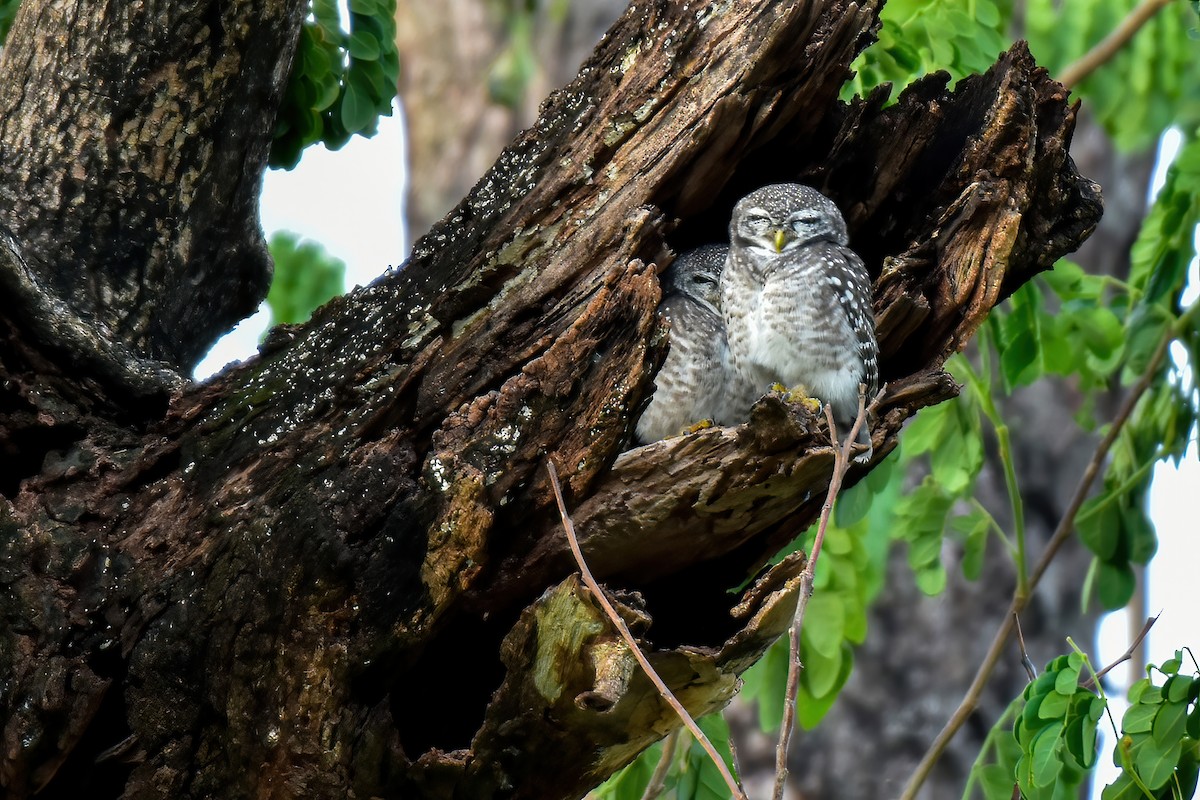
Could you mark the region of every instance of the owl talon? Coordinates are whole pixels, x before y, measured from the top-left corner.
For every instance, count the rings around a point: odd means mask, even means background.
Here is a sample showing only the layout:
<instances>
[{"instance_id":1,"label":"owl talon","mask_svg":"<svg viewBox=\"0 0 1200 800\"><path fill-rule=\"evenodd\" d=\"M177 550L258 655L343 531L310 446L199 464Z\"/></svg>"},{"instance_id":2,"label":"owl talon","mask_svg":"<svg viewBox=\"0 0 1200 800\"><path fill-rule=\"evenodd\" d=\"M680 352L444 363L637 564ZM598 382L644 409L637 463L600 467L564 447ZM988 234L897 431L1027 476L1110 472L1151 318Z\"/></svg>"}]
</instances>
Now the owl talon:
<instances>
[{"instance_id":1,"label":"owl talon","mask_svg":"<svg viewBox=\"0 0 1200 800\"><path fill-rule=\"evenodd\" d=\"M680 433L680 435L685 435L692 434L714 427L715 423L712 419L704 419L694 424L684 428Z\"/></svg>"},{"instance_id":2,"label":"owl talon","mask_svg":"<svg viewBox=\"0 0 1200 800\"><path fill-rule=\"evenodd\" d=\"M854 450L862 450L853 456L852 460L855 464L864 465L871 463L873 453L873 445L870 444L864 445L860 443L854 445Z\"/></svg>"}]
</instances>

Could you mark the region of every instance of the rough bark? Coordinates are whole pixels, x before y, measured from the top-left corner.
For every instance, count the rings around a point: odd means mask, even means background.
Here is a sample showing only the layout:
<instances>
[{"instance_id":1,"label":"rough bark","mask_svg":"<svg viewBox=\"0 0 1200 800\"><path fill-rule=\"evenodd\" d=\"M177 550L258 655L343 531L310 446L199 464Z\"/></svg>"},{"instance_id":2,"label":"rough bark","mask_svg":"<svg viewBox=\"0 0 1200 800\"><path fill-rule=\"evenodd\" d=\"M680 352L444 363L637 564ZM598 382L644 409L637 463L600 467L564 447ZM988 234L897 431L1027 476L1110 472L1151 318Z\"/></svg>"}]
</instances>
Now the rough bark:
<instances>
[{"instance_id":1,"label":"rough bark","mask_svg":"<svg viewBox=\"0 0 1200 800\"><path fill-rule=\"evenodd\" d=\"M123 405L124 383L81 379L17 309L0 308L0 367L5 435L22 439L20 470L7 476L1 515L3 743L0 783L7 793L144 797L576 797L673 725L571 577L543 465L557 463L596 574L618 588L654 659L691 709L708 711L729 699L738 674L787 623L800 558L768 570L736 607L726 588L740 584L816 513L832 461L826 434L806 407L768 397L742 427L705 431L623 453L665 347L656 274L676 251L712 237L747 187L793 177L821 186L845 208L853 240L872 270L887 393L874 434L876 460L889 453L907 416L957 390L940 363L967 342L992 305L1087 236L1100 213L1098 193L1066 157L1075 112L1021 46L951 94L940 76L918 84L885 109L885 92L847 107L835 101L849 64L877 26L878 3L708 4L638 0L616 24L573 83L546 102L536 126L520 136L459 206L418 243L406 268L323 308L304 326L276 329L257 358L201 385ZM0 251L3 274L27 273L20 236ZM157 283L131 303L154 307Z\"/></svg>"},{"instance_id":2,"label":"rough bark","mask_svg":"<svg viewBox=\"0 0 1200 800\"><path fill-rule=\"evenodd\" d=\"M269 284L270 265L257 216L257 200L276 107L281 97L306 4L297 0L262 0L252 3L173 2L99 3L59 0L22 3L0 56L0 222L19 242L27 267L19 278L23 286L55 299L71 324L129 352L97 354L97 346L73 347L84 359L146 392L145 369L189 371L215 338L255 308ZM130 370L130 356L166 363Z\"/></svg>"}]
</instances>

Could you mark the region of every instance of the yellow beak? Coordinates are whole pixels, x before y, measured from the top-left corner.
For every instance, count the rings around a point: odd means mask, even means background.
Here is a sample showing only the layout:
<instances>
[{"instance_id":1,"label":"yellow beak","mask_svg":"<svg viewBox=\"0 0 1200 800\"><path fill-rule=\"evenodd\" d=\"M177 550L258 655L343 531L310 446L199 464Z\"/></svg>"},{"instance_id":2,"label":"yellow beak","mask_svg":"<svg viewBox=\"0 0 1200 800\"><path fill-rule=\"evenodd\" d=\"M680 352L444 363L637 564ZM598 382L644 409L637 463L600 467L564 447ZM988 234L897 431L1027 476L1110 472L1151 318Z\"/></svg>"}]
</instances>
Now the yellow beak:
<instances>
[{"instance_id":1,"label":"yellow beak","mask_svg":"<svg viewBox=\"0 0 1200 800\"><path fill-rule=\"evenodd\" d=\"M774 243L777 253L782 252L783 247L786 242L786 232L782 229L776 229L774 232Z\"/></svg>"}]
</instances>

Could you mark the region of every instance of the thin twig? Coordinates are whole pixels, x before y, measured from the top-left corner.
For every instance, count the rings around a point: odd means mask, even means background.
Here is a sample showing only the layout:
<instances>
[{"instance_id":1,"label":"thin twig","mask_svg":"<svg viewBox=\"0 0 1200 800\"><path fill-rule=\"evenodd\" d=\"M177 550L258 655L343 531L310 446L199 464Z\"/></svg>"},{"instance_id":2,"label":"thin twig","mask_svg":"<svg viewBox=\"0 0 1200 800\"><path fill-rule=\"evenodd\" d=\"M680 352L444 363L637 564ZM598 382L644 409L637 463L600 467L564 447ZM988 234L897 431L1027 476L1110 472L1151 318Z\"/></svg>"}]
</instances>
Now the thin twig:
<instances>
[{"instance_id":1,"label":"thin twig","mask_svg":"<svg viewBox=\"0 0 1200 800\"><path fill-rule=\"evenodd\" d=\"M1036 668L1028 654L1020 623L1019 616L1014 613L1013 618L1021 656L1021 664L1025 670L1029 681L1033 682L1037 676Z\"/></svg>"},{"instance_id":2,"label":"thin twig","mask_svg":"<svg viewBox=\"0 0 1200 800\"><path fill-rule=\"evenodd\" d=\"M807 564L801 575L798 602L789 633L789 664L781 727L776 749L776 775L772 797L776 800L782 799L787 777L787 754L794 725L795 711L799 688L799 677L802 666L799 658L800 636L808 601L812 594L815 569L834 503L850 464L850 454L860 428L865 422L867 411L865 404L865 385L860 385L858 415L850 431L839 446L831 405L825 404L824 409L829 428L831 445L834 452L834 470L822 509L818 528ZM885 389L881 388L869 408L874 409L882 399Z\"/></svg>"},{"instance_id":3,"label":"thin twig","mask_svg":"<svg viewBox=\"0 0 1200 800\"><path fill-rule=\"evenodd\" d=\"M1106 434L1094 452L1059 524L1030 575L1028 588L1025 592L1015 591L1008 610L971 684L959 705L923 757L901 795L901 800L913 800L947 746L977 707L984 688L1001 657L1003 649L1014 629L1013 621L1026 607L1032 594L1059 550L1073 532L1075 519L1120 432L1131 416L1137 403L1153 382L1175 336L1173 325L1164 334L1144 371L1127 396Z\"/></svg>"},{"instance_id":4,"label":"thin twig","mask_svg":"<svg viewBox=\"0 0 1200 800\"><path fill-rule=\"evenodd\" d=\"M1112 32L1085 54L1064 69L1058 79L1060 83L1069 88L1074 86L1113 57L1156 13L1170 4L1173 0L1143 0L1138 6L1131 10Z\"/></svg>"},{"instance_id":5,"label":"thin twig","mask_svg":"<svg viewBox=\"0 0 1200 800\"><path fill-rule=\"evenodd\" d=\"M1090 677L1081 684L1082 688L1089 689L1093 688L1097 680L1121 664L1131 659L1161 615L1161 614L1147 618L1144 624L1127 649L1122 655L1102 669L1096 672L1094 679Z\"/></svg>"},{"instance_id":6,"label":"thin twig","mask_svg":"<svg viewBox=\"0 0 1200 800\"><path fill-rule=\"evenodd\" d=\"M643 794L642 800L655 800L661 795L665 788L665 782L674 759L676 746L679 736L679 729L673 729L664 740L662 751L659 761Z\"/></svg>"},{"instance_id":7,"label":"thin twig","mask_svg":"<svg viewBox=\"0 0 1200 800\"><path fill-rule=\"evenodd\" d=\"M547 468L570 547L584 582L622 637L647 676L655 686L664 700L674 709L684 724L708 754L730 789L732 797L742 800L747 800L746 795L710 741L688 712L653 668L626 625L592 575L585 561L577 539L572 520L567 512L556 470L553 463L547 461Z\"/></svg>"}]
</instances>

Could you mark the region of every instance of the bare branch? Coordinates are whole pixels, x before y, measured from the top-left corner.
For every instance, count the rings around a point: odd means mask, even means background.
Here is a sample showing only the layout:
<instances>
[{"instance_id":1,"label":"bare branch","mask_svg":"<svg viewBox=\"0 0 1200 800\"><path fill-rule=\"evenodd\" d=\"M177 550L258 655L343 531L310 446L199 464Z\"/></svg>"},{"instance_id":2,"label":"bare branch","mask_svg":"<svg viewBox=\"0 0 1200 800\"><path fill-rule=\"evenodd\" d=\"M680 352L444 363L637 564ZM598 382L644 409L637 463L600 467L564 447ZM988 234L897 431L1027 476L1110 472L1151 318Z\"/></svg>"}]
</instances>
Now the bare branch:
<instances>
[{"instance_id":1,"label":"bare branch","mask_svg":"<svg viewBox=\"0 0 1200 800\"><path fill-rule=\"evenodd\" d=\"M1097 680L1105 675L1119 665L1131 659L1161 615L1161 614L1147 618L1141 629L1132 641L1126 651L1118 658L1103 668L1097 671L1094 678L1090 677L1080 685L1088 690L1094 687Z\"/></svg>"},{"instance_id":2,"label":"bare branch","mask_svg":"<svg viewBox=\"0 0 1200 800\"><path fill-rule=\"evenodd\" d=\"M858 414L851 429L840 445L831 406L826 403L824 410L829 429L831 445L834 453L834 470L822 509L817 531L809 560L801 577L800 594L789 635L789 664L780 733L776 749L776 775L772 797L776 800L782 799L787 776L787 754L794 723L801 665L799 651L801 631L808 601L812 594L815 569L834 503L850 464L850 454L860 428L865 422L868 412L865 402L865 385L860 385ZM872 402L869 410L874 410L882 399L886 387L882 387Z\"/></svg>"},{"instance_id":3,"label":"bare branch","mask_svg":"<svg viewBox=\"0 0 1200 800\"><path fill-rule=\"evenodd\" d=\"M664 740L662 752L658 763L642 796L642 800L655 800L663 793L665 786L665 781L674 758L680 730L676 729L671 731Z\"/></svg>"},{"instance_id":4,"label":"bare branch","mask_svg":"<svg viewBox=\"0 0 1200 800\"><path fill-rule=\"evenodd\" d=\"M1131 11L1112 32L1085 54L1064 69L1058 80L1065 86L1069 88L1077 84L1113 57L1156 13L1170 4L1173 0L1144 0Z\"/></svg>"},{"instance_id":5,"label":"bare branch","mask_svg":"<svg viewBox=\"0 0 1200 800\"><path fill-rule=\"evenodd\" d=\"M1031 682L1035 680L1037 676L1036 668L1028 654L1021 627L1019 616L1014 613L1013 618L1021 656L1021 665L1025 670L1029 681Z\"/></svg>"},{"instance_id":6,"label":"bare branch","mask_svg":"<svg viewBox=\"0 0 1200 800\"><path fill-rule=\"evenodd\" d=\"M576 536L573 523L566 509L556 470L552 462L547 461L547 468L565 531L583 581L595 597L610 620L622 637L647 676L655 686L664 700L674 709L684 724L705 750L724 779L733 797L739 800L747 800L746 796L713 745L688 712L653 668L626 625L592 575L585 561Z\"/></svg>"},{"instance_id":7,"label":"bare branch","mask_svg":"<svg viewBox=\"0 0 1200 800\"><path fill-rule=\"evenodd\" d=\"M1164 334L1140 378L1130 391L1110 426L1108 432L1094 452L1059 524L1031 574L1027 592L1015 591L1009 608L971 684L959 705L923 757L901 796L902 800L913 800L947 746L977 707L982 692L1000 659L1003 649L1014 629L1014 620L1027 606L1031 596L1058 551L1074 531L1075 519L1120 432L1130 418L1137 403L1156 378L1175 333L1172 326Z\"/></svg>"}]
</instances>

